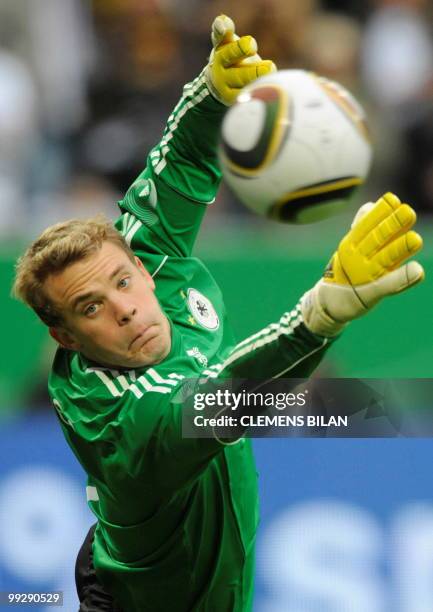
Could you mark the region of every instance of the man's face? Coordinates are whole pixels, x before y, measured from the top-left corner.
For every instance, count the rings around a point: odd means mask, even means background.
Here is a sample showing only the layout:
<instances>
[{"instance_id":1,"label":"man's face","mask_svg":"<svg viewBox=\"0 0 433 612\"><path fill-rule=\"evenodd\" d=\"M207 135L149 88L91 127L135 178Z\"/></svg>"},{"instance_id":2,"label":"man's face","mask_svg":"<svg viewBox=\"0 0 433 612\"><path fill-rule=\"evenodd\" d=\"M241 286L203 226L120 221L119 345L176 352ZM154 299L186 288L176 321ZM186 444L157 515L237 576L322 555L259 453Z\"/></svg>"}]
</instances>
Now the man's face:
<instances>
[{"instance_id":1,"label":"man's face","mask_svg":"<svg viewBox=\"0 0 433 612\"><path fill-rule=\"evenodd\" d=\"M156 364L166 357L171 347L170 325L160 306L154 293L155 283L138 258L134 264L120 247L105 241L99 251L78 262L71 264L60 273L49 276L45 282L45 291L63 315L63 324L51 330L53 336L64 346L80 352L88 358L102 365L125 367L137 367Z\"/></svg>"}]
</instances>

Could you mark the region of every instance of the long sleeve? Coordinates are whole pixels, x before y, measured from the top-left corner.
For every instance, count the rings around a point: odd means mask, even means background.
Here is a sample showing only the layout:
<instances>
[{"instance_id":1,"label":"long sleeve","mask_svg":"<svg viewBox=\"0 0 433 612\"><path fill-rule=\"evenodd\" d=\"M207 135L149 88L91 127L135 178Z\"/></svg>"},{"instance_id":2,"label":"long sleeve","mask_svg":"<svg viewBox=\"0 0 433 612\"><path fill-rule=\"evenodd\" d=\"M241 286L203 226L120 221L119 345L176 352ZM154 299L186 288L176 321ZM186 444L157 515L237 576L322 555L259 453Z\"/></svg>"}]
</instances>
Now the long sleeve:
<instances>
[{"instance_id":1,"label":"long sleeve","mask_svg":"<svg viewBox=\"0 0 433 612\"><path fill-rule=\"evenodd\" d=\"M223 378L246 378L265 381L270 379L283 377L292 378L306 378L312 373L331 344L333 340L312 334L304 324L299 303L294 309L286 313L276 322L271 324L247 338L237 344L222 365L222 369L219 376Z\"/></svg>"},{"instance_id":2,"label":"long sleeve","mask_svg":"<svg viewBox=\"0 0 433 612\"><path fill-rule=\"evenodd\" d=\"M182 96L169 118L161 140L152 150L147 159L147 166L130 187L119 205L123 215L116 221L116 226L139 257L142 252L184 257L190 255L208 204L214 202L221 178L217 157L217 148L221 124L226 108L212 97L207 87L204 76L200 75L196 80L185 86Z\"/></svg>"}]
</instances>

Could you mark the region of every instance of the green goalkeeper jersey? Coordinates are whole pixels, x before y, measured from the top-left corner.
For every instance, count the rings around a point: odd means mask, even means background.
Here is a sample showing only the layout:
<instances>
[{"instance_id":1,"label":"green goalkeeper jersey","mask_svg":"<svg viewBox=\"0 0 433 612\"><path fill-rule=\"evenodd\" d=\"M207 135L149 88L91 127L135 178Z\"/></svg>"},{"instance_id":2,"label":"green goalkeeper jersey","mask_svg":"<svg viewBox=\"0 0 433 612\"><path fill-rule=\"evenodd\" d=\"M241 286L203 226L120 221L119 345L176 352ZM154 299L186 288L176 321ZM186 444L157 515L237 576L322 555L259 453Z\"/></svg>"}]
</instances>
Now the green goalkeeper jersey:
<instances>
[{"instance_id":1,"label":"green goalkeeper jersey","mask_svg":"<svg viewBox=\"0 0 433 612\"><path fill-rule=\"evenodd\" d=\"M146 167L119 204L122 214L115 224L155 280L158 299L171 324L172 342L170 354L158 365L133 369L105 368L86 359L83 355L58 348L49 382L49 390L67 440L88 475L87 497L98 522L93 545L94 563L98 577L125 612L246 612L252 608L254 547L258 517L257 477L249 439L226 445L216 439L181 438L182 406L174 397L185 380L196 377L217 377L221 371L225 377L261 379L282 376L307 377L320 359L329 342L310 333L303 324L299 306L284 314L281 319L236 345L227 321L222 294L207 268L190 254L206 207L214 199L220 178L216 157L217 138L224 108L210 96L202 76L184 88L183 96L170 117L161 142L150 153Z\"/></svg>"}]
</instances>

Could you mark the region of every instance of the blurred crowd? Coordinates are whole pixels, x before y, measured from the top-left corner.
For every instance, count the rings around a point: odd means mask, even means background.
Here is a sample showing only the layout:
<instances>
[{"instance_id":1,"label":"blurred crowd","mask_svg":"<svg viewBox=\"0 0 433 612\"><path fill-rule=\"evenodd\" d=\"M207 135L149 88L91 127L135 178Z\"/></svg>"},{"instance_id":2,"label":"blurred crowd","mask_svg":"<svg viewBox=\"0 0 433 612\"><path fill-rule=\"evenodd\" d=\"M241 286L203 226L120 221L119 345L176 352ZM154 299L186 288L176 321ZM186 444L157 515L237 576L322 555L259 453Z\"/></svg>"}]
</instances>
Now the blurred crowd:
<instances>
[{"instance_id":1,"label":"blurred crowd","mask_svg":"<svg viewBox=\"0 0 433 612\"><path fill-rule=\"evenodd\" d=\"M241 34L252 33L258 39L262 56L272 58L280 68L308 68L341 82L359 98L367 110L375 143L375 163L368 187L373 196L390 188L412 203L421 213L433 213L433 13L431 0L372 0L362 3L352 0L260 0L232 3L221 0L20 0L0 0L0 238L17 235L31 236L54 221L104 210L110 217L116 214L114 203L142 169L147 152L159 138L167 118L180 93L182 85L197 75L209 54L209 28L214 16L223 11L233 17ZM223 188L219 206L210 213L215 217L244 211Z\"/></svg>"},{"instance_id":2,"label":"blurred crowd","mask_svg":"<svg viewBox=\"0 0 433 612\"><path fill-rule=\"evenodd\" d=\"M10 244L12 249L36 236L45 226L63 219L103 212L113 219L117 214L115 203L143 168L148 150L159 140L166 121L181 92L183 84L193 79L206 63L210 48L210 24L221 11L233 17L240 35L250 33L257 38L263 58L272 58L280 68L308 68L342 83L357 96L367 110L375 149L374 165L363 196L371 200L381 193L392 189L424 215L433 212L433 3L429 0L265 0L230 2L222 0L15 0L0 0L0 243ZM222 185L216 206L210 208L207 222L214 228L229 215L239 215L244 222L249 214ZM41 375L26 389L30 405L48 407L45 370L49 369L54 345L48 342L40 361Z\"/></svg>"}]
</instances>

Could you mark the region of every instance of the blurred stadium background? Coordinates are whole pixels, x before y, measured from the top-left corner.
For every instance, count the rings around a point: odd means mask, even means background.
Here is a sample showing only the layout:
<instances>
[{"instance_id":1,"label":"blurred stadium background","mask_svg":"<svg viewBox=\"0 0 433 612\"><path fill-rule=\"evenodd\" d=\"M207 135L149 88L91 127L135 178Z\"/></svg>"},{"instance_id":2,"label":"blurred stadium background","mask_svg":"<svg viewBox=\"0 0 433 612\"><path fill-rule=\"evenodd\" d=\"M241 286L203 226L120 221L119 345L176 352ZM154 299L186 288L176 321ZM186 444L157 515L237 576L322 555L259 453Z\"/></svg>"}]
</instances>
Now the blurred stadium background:
<instances>
[{"instance_id":1,"label":"blurred stadium background","mask_svg":"<svg viewBox=\"0 0 433 612\"><path fill-rule=\"evenodd\" d=\"M381 306L365 320L358 321L332 349L318 371L321 376L419 378L433 376L432 296L433 292L433 6L431 0L259 0L230 3L218 0L0 0L0 273L2 344L0 368L0 590L33 591L64 589L66 611L77 609L73 585L73 561L91 518L85 504L83 473L62 438L45 393L46 377L55 348L41 323L9 296L15 258L42 229L55 221L102 211L112 218L116 215L115 202L142 168L146 153L158 138L184 83L193 78L205 63L209 48L209 25L216 14L224 11L235 19L240 33L254 33L264 56L273 58L280 68L299 67L312 69L345 84L367 108L375 144L374 168L367 185L346 215L309 227L284 227L255 218L237 203L223 186L216 204L210 209L195 252L203 257L221 284L239 338L274 319L316 281L338 239L345 230L357 205L391 189L417 209L426 246L420 258L427 271L427 282L410 293ZM433 608L433 486L430 467L433 449L431 440L260 440L255 444L261 484L262 520L258 542L256 612L431 612Z\"/></svg>"}]
</instances>

